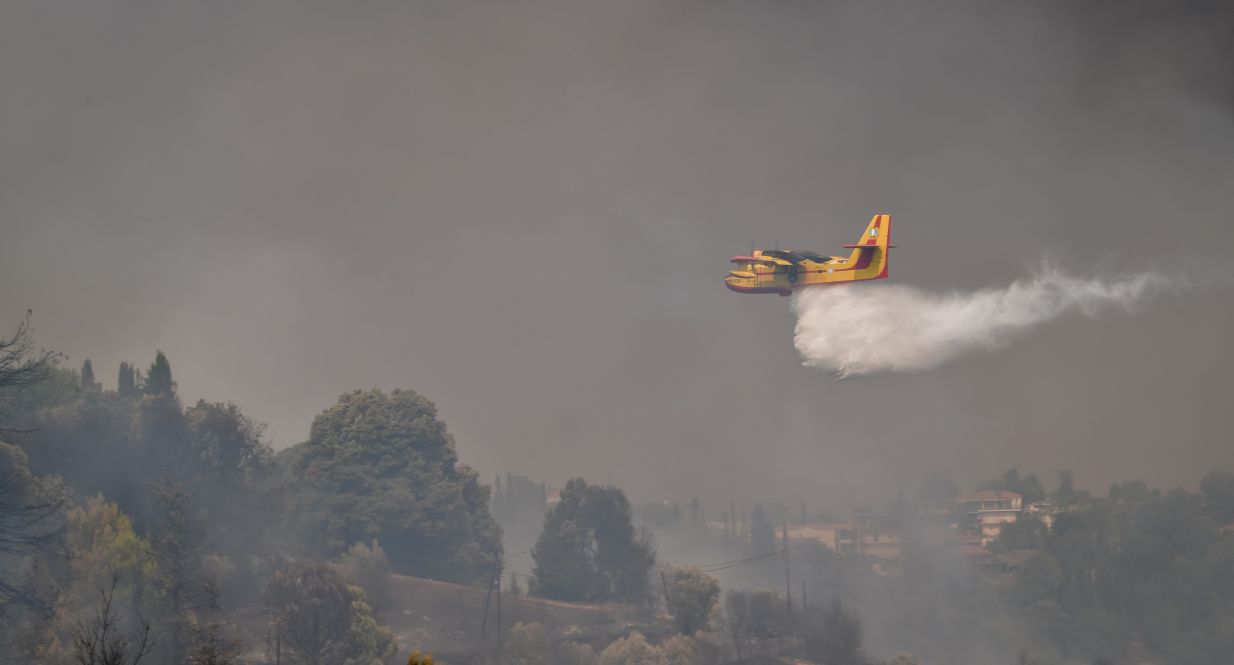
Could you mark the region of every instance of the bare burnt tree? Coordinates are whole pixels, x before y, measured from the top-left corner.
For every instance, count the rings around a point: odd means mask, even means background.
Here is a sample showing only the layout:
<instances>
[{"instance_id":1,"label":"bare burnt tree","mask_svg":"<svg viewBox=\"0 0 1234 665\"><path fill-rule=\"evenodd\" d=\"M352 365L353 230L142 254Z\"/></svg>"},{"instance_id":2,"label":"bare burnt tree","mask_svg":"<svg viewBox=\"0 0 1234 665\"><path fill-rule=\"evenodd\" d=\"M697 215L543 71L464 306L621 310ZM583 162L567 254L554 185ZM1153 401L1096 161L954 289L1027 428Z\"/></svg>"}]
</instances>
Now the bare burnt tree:
<instances>
[{"instance_id":1,"label":"bare burnt tree","mask_svg":"<svg viewBox=\"0 0 1234 665\"><path fill-rule=\"evenodd\" d=\"M0 608L21 607L49 613L54 600L49 593L40 591L22 574L20 562L29 556L63 554L64 510L69 495L57 480L35 477L29 471L25 454L18 447L0 441ZM18 391L30 387L46 378L54 352L35 350L30 331L30 311L11 338L0 338L0 407ZM8 423L0 422L0 440L18 430L4 429Z\"/></svg>"},{"instance_id":2,"label":"bare burnt tree","mask_svg":"<svg viewBox=\"0 0 1234 665\"><path fill-rule=\"evenodd\" d=\"M64 511L69 495L57 480L31 476L25 464L25 457L21 450L11 445L0 443L0 561L20 561L30 556L45 555L65 555L64 544L65 523ZM51 611L54 599L51 594L40 590L21 573L0 572L0 607L23 607L46 613ZM8 566L8 570L20 571L20 567Z\"/></svg>"},{"instance_id":3,"label":"bare burnt tree","mask_svg":"<svg viewBox=\"0 0 1234 665\"><path fill-rule=\"evenodd\" d=\"M78 623L75 629L74 642L74 657L79 665L136 665L153 649L154 643L150 636L150 623L143 618L139 618L139 625L132 635L126 635L121 632L112 607L114 592L118 582L118 576L113 574L109 588L99 587L100 598L94 617L89 624Z\"/></svg>"},{"instance_id":4,"label":"bare burnt tree","mask_svg":"<svg viewBox=\"0 0 1234 665\"><path fill-rule=\"evenodd\" d=\"M47 350L35 348L30 325L31 310L27 310L26 316L18 325L13 335L8 338L0 338L0 404L15 392L33 386L47 377L52 361L58 354ZM21 431L6 428L6 423L0 423L0 437Z\"/></svg>"}]
</instances>

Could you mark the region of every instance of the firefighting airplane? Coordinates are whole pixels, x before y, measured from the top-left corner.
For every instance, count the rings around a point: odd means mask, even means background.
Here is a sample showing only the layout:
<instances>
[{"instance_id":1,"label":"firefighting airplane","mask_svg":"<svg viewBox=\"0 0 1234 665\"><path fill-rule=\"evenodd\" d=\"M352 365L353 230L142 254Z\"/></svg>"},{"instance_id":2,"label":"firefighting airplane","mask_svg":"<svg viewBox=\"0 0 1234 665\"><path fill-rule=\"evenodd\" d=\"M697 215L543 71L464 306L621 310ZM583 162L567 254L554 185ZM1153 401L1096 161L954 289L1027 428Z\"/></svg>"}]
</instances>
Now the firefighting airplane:
<instances>
[{"instance_id":1,"label":"firefighting airplane","mask_svg":"<svg viewBox=\"0 0 1234 665\"><path fill-rule=\"evenodd\" d=\"M777 293L782 296L788 296L796 289L815 286L881 279L888 277L888 253L891 217L886 214L876 214L857 243L844 245L853 251L846 257L836 256L826 257L813 252L784 250L754 250L750 256L733 256L731 262L737 264L724 280L728 289L741 293Z\"/></svg>"}]
</instances>

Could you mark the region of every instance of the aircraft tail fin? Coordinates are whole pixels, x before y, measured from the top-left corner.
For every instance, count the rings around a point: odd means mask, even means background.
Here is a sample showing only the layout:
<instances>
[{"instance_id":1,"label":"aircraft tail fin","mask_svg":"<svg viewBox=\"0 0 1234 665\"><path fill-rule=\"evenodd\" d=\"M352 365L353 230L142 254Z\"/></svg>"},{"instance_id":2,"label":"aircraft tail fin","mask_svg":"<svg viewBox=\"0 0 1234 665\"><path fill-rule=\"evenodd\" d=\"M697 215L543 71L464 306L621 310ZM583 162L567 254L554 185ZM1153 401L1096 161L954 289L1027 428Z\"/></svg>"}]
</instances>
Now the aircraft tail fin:
<instances>
[{"instance_id":1,"label":"aircraft tail fin","mask_svg":"<svg viewBox=\"0 0 1234 665\"><path fill-rule=\"evenodd\" d=\"M844 246L853 250L848 260L850 264L856 264L858 271L873 270L877 275L871 278L881 278L887 276L888 264L888 249L890 245L890 236L891 216L887 214L876 214L872 218L865 231L856 243Z\"/></svg>"}]
</instances>

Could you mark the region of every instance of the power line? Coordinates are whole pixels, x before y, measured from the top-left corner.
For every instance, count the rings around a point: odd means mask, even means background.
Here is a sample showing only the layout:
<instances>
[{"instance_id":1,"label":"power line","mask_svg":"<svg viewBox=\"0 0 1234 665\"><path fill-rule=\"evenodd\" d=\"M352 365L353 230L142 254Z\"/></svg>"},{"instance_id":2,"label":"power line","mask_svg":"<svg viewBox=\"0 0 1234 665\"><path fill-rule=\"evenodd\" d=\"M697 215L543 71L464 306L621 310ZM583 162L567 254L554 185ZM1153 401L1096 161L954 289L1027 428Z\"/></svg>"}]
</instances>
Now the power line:
<instances>
[{"instance_id":1,"label":"power line","mask_svg":"<svg viewBox=\"0 0 1234 665\"><path fill-rule=\"evenodd\" d=\"M744 565L769 558L783 553L785 551L780 549L771 552L742 559L706 564L695 564L694 566L705 572L715 572ZM534 575L514 571L509 569L505 574L517 577L530 578ZM656 566L656 570L671 570L679 566Z\"/></svg>"},{"instance_id":2,"label":"power line","mask_svg":"<svg viewBox=\"0 0 1234 665\"><path fill-rule=\"evenodd\" d=\"M717 570L721 570L750 563L781 554L785 551L779 549L767 553L741 559L703 564L692 564L696 567L701 569L705 572L709 572ZM658 569L669 570L671 567L663 566L659 566Z\"/></svg>"},{"instance_id":3,"label":"power line","mask_svg":"<svg viewBox=\"0 0 1234 665\"><path fill-rule=\"evenodd\" d=\"M781 554L784 550L778 550L769 553L747 559L707 568L702 568L703 572L711 573L751 563Z\"/></svg>"},{"instance_id":4,"label":"power line","mask_svg":"<svg viewBox=\"0 0 1234 665\"><path fill-rule=\"evenodd\" d=\"M718 562L702 564L693 564L699 567L704 568L745 562L754 560L781 553L783 550L777 550L764 554L756 555L742 559Z\"/></svg>"}]
</instances>

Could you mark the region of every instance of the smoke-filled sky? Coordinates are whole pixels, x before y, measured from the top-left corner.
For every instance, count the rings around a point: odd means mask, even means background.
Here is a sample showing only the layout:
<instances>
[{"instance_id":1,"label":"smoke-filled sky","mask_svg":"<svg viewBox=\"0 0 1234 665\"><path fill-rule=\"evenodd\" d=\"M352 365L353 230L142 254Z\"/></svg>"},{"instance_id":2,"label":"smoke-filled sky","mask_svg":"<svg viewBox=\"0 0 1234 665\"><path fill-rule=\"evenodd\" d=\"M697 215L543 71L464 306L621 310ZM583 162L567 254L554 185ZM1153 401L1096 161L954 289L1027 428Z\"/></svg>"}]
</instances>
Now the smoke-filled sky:
<instances>
[{"instance_id":1,"label":"smoke-filled sky","mask_svg":"<svg viewBox=\"0 0 1234 665\"><path fill-rule=\"evenodd\" d=\"M1233 468L1234 288L1221 275L1234 250L1234 91L1231 13L1216 3L855 3L634 0L630 2L62 2L11 0L0 5L0 312L13 326L30 306L40 344L90 359L108 386L121 359L148 364L156 348L166 351L186 399L233 400L268 427L276 448L304 439L313 416L349 388L411 387L437 402L466 460L486 475L512 470L556 483L573 474L620 484L639 498L702 496L710 502L805 499L817 507L881 506L934 467L970 486L1013 465L1045 476L1069 467L1085 487L1138 477L1162 485L1192 485L1211 467ZM730 294L722 285L728 258L758 244L833 252L853 240L876 211L895 216L891 282L940 296L1006 286L1047 259L1067 274L1096 277L1150 271L1206 276L1202 285L1089 318L1067 312L995 352L982 350L926 371L838 380L801 366L789 298Z\"/></svg>"}]
</instances>

